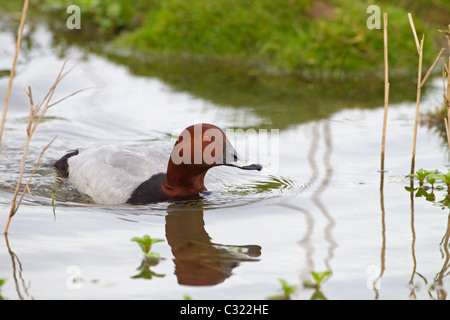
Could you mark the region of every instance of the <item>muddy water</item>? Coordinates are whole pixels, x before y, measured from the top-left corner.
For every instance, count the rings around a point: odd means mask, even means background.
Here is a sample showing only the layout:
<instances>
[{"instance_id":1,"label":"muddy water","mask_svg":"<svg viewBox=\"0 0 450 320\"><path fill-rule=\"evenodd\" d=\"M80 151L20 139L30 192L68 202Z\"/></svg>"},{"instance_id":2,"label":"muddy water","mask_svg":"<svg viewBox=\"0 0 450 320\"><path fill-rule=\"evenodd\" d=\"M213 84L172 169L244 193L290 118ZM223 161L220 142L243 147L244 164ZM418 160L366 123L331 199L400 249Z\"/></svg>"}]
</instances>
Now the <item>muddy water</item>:
<instances>
[{"instance_id":1,"label":"muddy water","mask_svg":"<svg viewBox=\"0 0 450 320\"><path fill-rule=\"evenodd\" d=\"M1 297L8 299L74 299L78 298L181 299L186 295L195 299L265 299L281 292L280 278L299 287L290 298L307 300L319 293L303 286L303 281L312 279L311 272L332 271L319 288L321 296L330 299L444 299L450 287L448 281L448 209L405 191L410 182L403 177L409 171L415 103L401 102L390 105L385 175L382 182L379 174L382 119L382 94L378 106L366 108L362 100L309 98L309 106L297 101L294 94L276 104L276 99L250 99L248 87L236 99L225 100L226 92L198 89L180 80L179 75L142 75L135 69L76 47L54 48L52 34L41 24L33 30L32 45L21 53L12 96L0 162L0 195L1 229L6 224L24 142L28 101L22 89L30 85L36 100L44 96L66 58L73 69L57 90L58 98L84 87L88 89L51 109L35 134L30 148L29 169L47 142L58 136L46 153L31 186L32 195L28 195L11 223L10 232L0 240L0 278L7 280L0 290ZM95 204L75 190L48 165L68 150L97 145L119 145L169 152L177 132L189 125L197 122L211 122L225 129L241 128L248 134L234 138L237 150L247 152L265 166L262 172L246 172L233 168L215 168L208 173L207 187L211 192L199 201L132 206L104 206ZM431 129L419 127L416 167L446 171L448 160L444 142ZM165 240L153 245L152 250L160 255L160 261L148 261L132 238L146 235ZM1 34L0 69L8 70L14 46L13 33L4 30ZM433 108L441 102L440 80L431 83L422 103L424 110ZM263 128L273 135L273 153L257 153ZM6 91L8 78L0 77L0 98ZM437 200L445 198L445 191L435 191ZM55 181L55 205L51 200Z\"/></svg>"}]
</instances>

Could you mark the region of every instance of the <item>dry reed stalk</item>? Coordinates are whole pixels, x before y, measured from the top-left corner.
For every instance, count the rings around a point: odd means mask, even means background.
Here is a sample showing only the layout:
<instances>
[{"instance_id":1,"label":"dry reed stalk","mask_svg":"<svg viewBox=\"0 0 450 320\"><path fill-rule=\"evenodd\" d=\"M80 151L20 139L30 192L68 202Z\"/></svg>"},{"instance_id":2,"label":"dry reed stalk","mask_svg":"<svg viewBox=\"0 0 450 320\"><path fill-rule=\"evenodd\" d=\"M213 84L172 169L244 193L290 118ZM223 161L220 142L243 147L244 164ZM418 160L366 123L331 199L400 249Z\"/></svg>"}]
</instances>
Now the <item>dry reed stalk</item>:
<instances>
[{"instance_id":1,"label":"dry reed stalk","mask_svg":"<svg viewBox=\"0 0 450 320\"><path fill-rule=\"evenodd\" d=\"M5 99L3 110L2 119L0 125L0 156L1 154L1 147L2 137L4 129L9 102L11 90L15 72L16 65L21 45L24 26L26 18L28 8L29 0L25 0L23 7L20 23L18 35L16 43L15 53L9 79L8 87Z\"/></svg>"},{"instance_id":2,"label":"dry reed stalk","mask_svg":"<svg viewBox=\"0 0 450 320\"><path fill-rule=\"evenodd\" d=\"M33 170L23 190L20 198L18 202L16 203L17 198L19 191L21 183L20 184L21 179L19 178L15 191L13 202L8 220L5 229L4 234L7 234L8 232L12 217L14 216L18 209L29 187L29 185L39 165L41 159L44 153L50 146L54 141L57 138L55 137L44 147L39 156L36 162ZM24 167L24 166L21 161L21 175L20 173L21 178L23 177ZM29 140L27 137L27 144L26 149L28 149ZM25 154L25 150L24 153L22 154Z\"/></svg>"},{"instance_id":3,"label":"dry reed stalk","mask_svg":"<svg viewBox=\"0 0 450 320\"><path fill-rule=\"evenodd\" d=\"M445 104L447 108L447 118L444 118L446 132L449 149L450 151L450 130L449 123L448 119L450 119L450 90L449 92L450 84L450 69L449 71L450 66L450 25L448 26L449 30L449 31L437 30L440 32L442 32L446 34L447 42L449 53L448 63L447 64L443 58L442 57L443 67L442 77L443 79L443 87L444 91L443 96Z\"/></svg>"},{"instance_id":4,"label":"dry reed stalk","mask_svg":"<svg viewBox=\"0 0 450 320\"><path fill-rule=\"evenodd\" d=\"M413 147L412 151L411 170L411 174L414 174L415 163L416 147L417 137L417 133L419 114L421 94L421 90L424 85L428 79L443 53L445 49L443 47L432 65L427 72L424 78L422 80L422 68L423 52L424 36L423 34L419 45L417 35L411 13L408 13L408 17L411 27L416 45L419 57L418 70L417 91L416 98L416 110L414 128Z\"/></svg>"},{"instance_id":5,"label":"dry reed stalk","mask_svg":"<svg viewBox=\"0 0 450 320\"><path fill-rule=\"evenodd\" d=\"M423 35L419 46L417 46L417 35L415 31L414 24L412 23L411 25L416 42L416 44L419 56L418 73L417 91L416 96L416 110L414 127L413 146L412 152L411 169L411 174L414 174L415 162L416 147L417 135L419 112L420 102L421 90L420 86L422 70L422 58L423 56L422 51L423 47L424 35ZM410 18L410 13L409 16Z\"/></svg>"},{"instance_id":6,"label":"dry reed stalk","mask_svg":"<svg viewBox=\"0 0 450 320\"><path fill-rule=\"evenodd\" d=\"M385 89L384 102L384 112L383 127L382 142L381 165L381 171L383 174L384 170L385 149L386 133L386 129L388 109L389 93L389 89L390 83L389 85L388 68L388 53L387 30L387 23L388 25L387 13L383 13L384 25L384 67L385 65L384 72Z\"/></svg>"},{"instance_id":7,"label":"dry reed stalk","mask_svg":"<svg viewBox=\"0 0 450 320\"><path fill-rule=\"evenodd\" d=\"M413 20L411 13L408 13L408 17L411 28L413 32L413 34L416 46L419 56L420 56L422 51L422 47L423 46L419 45L419 42L415 28Z\"/></svg>"},{"instance_id":8,"label":"dry reed stalk","mask_svg":"<svg viewBox=\"0 0 450 320\"><path fill-rule=\"evenodd\" d=\"M35 106L32 93L30 86L26 92L26 93L29 98L30 104L30 111L27 123L26 133L27 131L27 137L21 160L20 172L14 195L9 217L4 233L7 234L11 220L17 211L22 201L25 194L29 189L29 185L34 174L39 164L41 157L55 139L56 137L43 149L27 182L22 191L22 195L17 202L17 198L20 191L22 181L25 170L25 165L30 141L38 125L45 115L49 108L84 90L79 90L60 99L55 102L50 101L52 98L57 86L60 82L71 70L64 72L64 70L67 60L63 64L59 73L55 81L42 101Z\"/></svg>"}]
</instances>

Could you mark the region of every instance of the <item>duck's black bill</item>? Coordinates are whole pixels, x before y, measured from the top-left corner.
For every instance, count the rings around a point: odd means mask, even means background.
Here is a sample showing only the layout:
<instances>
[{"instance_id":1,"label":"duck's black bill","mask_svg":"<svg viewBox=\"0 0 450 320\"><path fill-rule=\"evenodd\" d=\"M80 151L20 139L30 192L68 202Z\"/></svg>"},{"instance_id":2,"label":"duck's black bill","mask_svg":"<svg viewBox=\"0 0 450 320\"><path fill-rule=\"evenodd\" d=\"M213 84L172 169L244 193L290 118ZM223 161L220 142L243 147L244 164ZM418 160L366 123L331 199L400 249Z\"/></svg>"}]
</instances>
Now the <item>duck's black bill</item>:
<instances>
[{"instance_id":1,"label":"duck's black bill","mask_svg":"<svg viewBox=\"0 0 450 320\"><path fill-rule=\"evenodd\" d=\"M261 171L263 167L259 164L253 164L241 166L229 163L225 164L228 166L236 167L245 170L254 170Z\"/></svg>"},{"instance_id":2,"label":"duck's black bill","mask_svg":"<svg viewBox=\"0 0 450 320\"><path fill-rule=\"evenodd\" d=\"M249 165L238 167L244 170L254 170L261 171L263 167L261 166L263 165L257 164L253 164Z\"/></svg>"}]
</instances>

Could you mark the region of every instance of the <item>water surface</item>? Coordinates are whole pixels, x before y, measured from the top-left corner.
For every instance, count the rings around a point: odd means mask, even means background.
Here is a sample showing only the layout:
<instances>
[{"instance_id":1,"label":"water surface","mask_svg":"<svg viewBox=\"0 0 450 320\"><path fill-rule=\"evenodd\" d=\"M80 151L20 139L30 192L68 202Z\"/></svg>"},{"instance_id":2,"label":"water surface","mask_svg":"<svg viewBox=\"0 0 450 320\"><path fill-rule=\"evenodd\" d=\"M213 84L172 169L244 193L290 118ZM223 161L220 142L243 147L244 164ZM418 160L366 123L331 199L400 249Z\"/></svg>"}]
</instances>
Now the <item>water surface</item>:
<instances>
[{"instance_id":1,"label":"water surface","mask_svg":"<svg viewBox=\"0 0 450 320\"><path fill-rule=\"evenodd\" d=\"M253 93L241 83L229 87L200 85L203 79L191 76L191 71L173 73L163 68L159 75L136 71L136 65L87 52L75 46L54 47L52 34L41 24L29 31L30 47L22 51L13 90L0 163L0 195L1 229L6 224L24 143L28 101L23 89L30 85L36 100L44 96L66 58L73 70L56 91L59 98L81 88L90 88L52 108L37 130L30 148L29 169L42 149L54 136L58 137L45 155L31 186L32 195L27 195L11 225L9 233L0 240L0 278L7 279L0 292L4 299L182 299L186 294L194 299L263 299L281 292L280 278L300 287L290 298L310 299L316 291L302 287L303 280L312 280L311 272L332 271L331 275L320 287L321 294L327 299L445 299L448 289L448 209L411 195L403 188L410 184L404 177L410 166L415 90L390 106L387 137L386 171L383 182L379 173L382 119L382 93L378 105L373 100L351 99L325 94L323 90L310 90L307 104L301 96L289 93L264 98L259 90ZM267 156L258 158L265 168L260 172L246 172L233 168L214 168L208 174L207 187L212 192L200 200L139 206L104 206L94 204L78 193L63 179L56 177L55 205L50 204L56 172L47 165L70 149L100 145L117 145L155 149L169 153L176 133L192 123L212 122L222 128L252 128L257 133L246 137L251 145L257 143L259 129L278 129L276 157ZM416 166L445 171L448 160L445 145L437 133L419 126ZM148 263L137 244L130 239L145 235L166 240L151 247L162 256L158 264ZM9 68L15 42L12 31L2 31L0 35L0 70ZM440 81L430 82L422 104L424 110L440 105ZM6 91L8 77L2 76L0 80L0 99ZM445 198L445 191L436 191L436 198ZM320 84L309 83L309 89ZM303 83L297 91L304 92Z\"/></svg>"}]
</instances>

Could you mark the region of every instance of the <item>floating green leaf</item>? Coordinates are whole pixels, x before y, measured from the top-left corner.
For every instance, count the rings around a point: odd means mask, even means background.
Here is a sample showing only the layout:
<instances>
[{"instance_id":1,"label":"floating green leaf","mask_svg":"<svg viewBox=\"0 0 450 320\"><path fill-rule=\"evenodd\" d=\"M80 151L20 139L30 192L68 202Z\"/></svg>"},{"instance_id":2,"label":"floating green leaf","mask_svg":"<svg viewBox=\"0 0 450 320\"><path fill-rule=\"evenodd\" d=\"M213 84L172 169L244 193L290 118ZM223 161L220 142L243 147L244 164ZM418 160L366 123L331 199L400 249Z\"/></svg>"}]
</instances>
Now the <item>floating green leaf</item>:
<instances>
[{"instance_id":1,"label":"floating green leaf","mask_svg":"<svg viewBox=\"0 0 450 320\"><path fill-rule=\"evenodd\" d=\"M415 174L409 174L405 176L408 177L414 177L418 179L419 181L420 186L422 186L425 180L426 177L430 175L435 173L436 172L431 170L427 170L420 168L422 169L417 170Z\"/></svg>"},{"instance_id":2,"label":"floating green leaf","mask_svg":"<svg viewBox=\"0 0 450 320\"><path fill-rule=\"evenodd\" d=\"M148 255L150 252L151 248L154 243L162 242L165 240L161 239L157 239L159 238L152 239L149 235L145 235L142 237L134 237L130 240L138 243L138 244L141 248L144 253L144 254Z\"/></svg>"},{"instance_id":3,"label":"floating green leaf","mask_svg":"<svg viewBox=\"0 0 450 320\"><path fill-rule=\"evenodd\" d=\"M267 297L267 299L272 300L289 300L292 298L290 297L298 288L298 286L290 285L286 280L282 279L278 279L282 286L283 293L281 294L274 295Z\"/></svg>"},{"instance_id":4,"label":"floating green leaf","mask_svg":"<svg viewBox=\"0 0 450 320\"><path fill-rule=\"evenodd\" d=\"M325 278L331 274L331 271L327 270L328 271L320 272L316 272L312 271L311 274L315 282L308 280L303 281L303 286L306 288L311 288L318 289Z\"/></svg>"}]
</instances>

